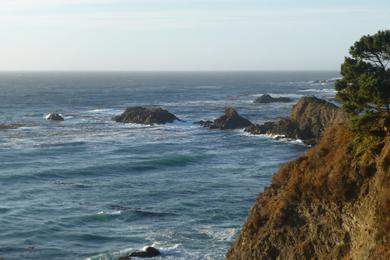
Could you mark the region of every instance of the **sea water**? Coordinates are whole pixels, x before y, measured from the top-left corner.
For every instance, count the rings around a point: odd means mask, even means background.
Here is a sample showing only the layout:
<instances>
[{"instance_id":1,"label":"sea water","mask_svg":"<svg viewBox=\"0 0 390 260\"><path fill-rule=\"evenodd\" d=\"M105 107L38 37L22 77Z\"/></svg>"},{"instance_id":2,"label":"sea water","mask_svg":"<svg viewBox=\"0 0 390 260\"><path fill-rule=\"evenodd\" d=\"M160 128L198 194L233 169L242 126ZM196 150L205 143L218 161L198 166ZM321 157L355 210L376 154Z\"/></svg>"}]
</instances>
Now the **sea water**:
<instances>
[{"instance_id":1,"label":"sea water","mask_svg":"<svg viewBox=\"0 0 390 260\"><path fill-rule=\"evenodd\" d=\"M329 100L334 98L333 79L339 76L337 72L78 72L2 72L0 76L0 124L19 123L25 125L18 129L0 130L0 255L6 259L114 259L131 251L152 245L162 251L161 259L222 259L239 232L258 193L270 184L272 176L282 164L302 154L307 148L300 141L276 140L268 136L252 136L241 130L211 130L192 123L201 120L214 119L222 114L226 106L234 106L242 116L257 124L287 115L295 102L304 95L312 95ZM116 123L111 119L127 107L140 105L164 107L184 121L163 125L145 125ZM254 104L253 100L264 93L291 97L293 101L288 103ZM62 122L46 121L45 116L50 112L60 112L66 119Z\"/></svg>"}]
</instances>

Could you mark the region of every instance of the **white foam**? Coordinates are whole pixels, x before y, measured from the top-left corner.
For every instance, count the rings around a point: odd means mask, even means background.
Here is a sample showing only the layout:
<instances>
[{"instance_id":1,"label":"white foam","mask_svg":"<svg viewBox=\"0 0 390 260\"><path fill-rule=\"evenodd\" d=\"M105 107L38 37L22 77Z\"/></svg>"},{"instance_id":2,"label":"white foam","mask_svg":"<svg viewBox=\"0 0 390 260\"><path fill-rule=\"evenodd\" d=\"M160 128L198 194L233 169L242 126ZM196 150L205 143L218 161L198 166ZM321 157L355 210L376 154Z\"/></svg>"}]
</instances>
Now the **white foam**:
<instances>
[{"instance_id":1,"label":"white foam","mask_svg":"<svg viewBox=\"0 0 390 260\"><path fill-rule=\"evenodd\" d=\"M298 139L286 138L285 135L269 134L252 134L248 132L242 131L241 134L245 136L257 138L264 138L271 139L282 142L296 144L302 145L306 146L303 141L304 140Z\"/></svg>"},{"instance_id":2,"label":"white foam","mask_svg":"<svg viewBox=\"0 0 390 260\"><path fill-rule=\"evenodd\" d=\"M180 244L175 244L167 246L163 246L159 243L158 242L154 242L151 246L159 250L162 255L173 255L180 254L181 252L180 248L183 246ZM143 249L143 250L147 250L145 249L149 246L145 246Z\"/></svg>"},{"instance_id":3,"label":"white foam","mask_svg":"<svg viewBox=\"0 0 390 260\"><path fill-rule=\"evenodd\" d=\"M49 119L51 114L52 114L54 113L49 113L44 116L44 117L47 121ZM62 117L64 116L62 114L58 114Z\"/></svg>"},{"instance_id":4,"label":"white foam","mask_svg":"<svg viewBox=\"0 0 390 260\"><path fill-rule=\"evenodd\" d=\"M121 215L122 211L118 210L114 211L100 211L96 214L99 215Z\"/></svg>"},{"instance_id":5,"label":"white foam","mask_svg":"<svg viewBox=\"0 0 390 260\"><path fill-rule=\"evenodd\" d=\"M237 233L237 229L233 228L218 228L210 226L207 226L199 230L199 232L208 236L215 240L220 241L232 241L234 237Z\"/></svg>"},{"instance_id":6,"label":"white foam","mask_svg":"<svg viewBox=\"0 0 390 260\"><path fill-rule=\"evenodd\" d=\"M317 89L311 88L310 89L306 89L298 90L298 92L309 92L324 93L334 93L338 92L336 90L332 88L332 89L325 88L321 89Z\"/></svg>"}]
</instances>

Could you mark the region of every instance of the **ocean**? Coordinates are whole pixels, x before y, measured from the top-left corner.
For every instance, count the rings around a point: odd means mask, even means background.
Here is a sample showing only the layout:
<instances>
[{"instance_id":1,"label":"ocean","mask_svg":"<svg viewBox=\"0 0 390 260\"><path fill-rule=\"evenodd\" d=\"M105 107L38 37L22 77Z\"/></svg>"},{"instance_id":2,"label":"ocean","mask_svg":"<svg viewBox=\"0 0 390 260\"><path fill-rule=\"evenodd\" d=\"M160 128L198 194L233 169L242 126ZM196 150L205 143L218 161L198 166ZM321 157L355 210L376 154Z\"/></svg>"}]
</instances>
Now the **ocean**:
<instances>
[{"instance_id":1,"label":"ocean","mask_svg":"<svg viewBox=\"0 0 390 260\"><path fill-rule=\"evenodd\" d=\"M335 95L333 83L339 72L1 72L0 77L0 124L20 123L26 126L16 129L0 130L0 256L9 259L116 259L127 252L152 245L161 250L162 256L155 259L222 259L239 232L258 193L270 184L273 175L281 165L305 152L308 148L297 140L276 140L268 136L252 136L241 130L212 130L200 127L192 122L219 117L227 106L234 106L241 115L258 124L287 115L295 102L301 97L307 95L332 100ZM154 105L164 107L184 121L170 124L149 126L112 122L112 117L121 113L127 106ZM266 93L276 96L287 96L293 99L291 103L254 104L253 99ZM64 122L47 121L44 116L50 112L60 112L65 118Z\"/></svg>"}]
</instances>

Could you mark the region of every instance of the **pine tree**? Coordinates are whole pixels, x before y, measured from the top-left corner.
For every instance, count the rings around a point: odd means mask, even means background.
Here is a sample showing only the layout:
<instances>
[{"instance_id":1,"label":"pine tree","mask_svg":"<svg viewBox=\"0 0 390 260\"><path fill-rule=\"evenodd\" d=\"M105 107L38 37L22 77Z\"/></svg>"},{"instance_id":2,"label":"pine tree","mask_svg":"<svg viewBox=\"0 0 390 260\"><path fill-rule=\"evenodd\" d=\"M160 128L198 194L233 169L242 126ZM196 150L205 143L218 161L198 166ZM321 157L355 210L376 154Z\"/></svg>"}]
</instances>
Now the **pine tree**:
<instances>
[{"instance_id":1,"label":"pine tree","mask_svg":"<svg viewBox=\"0 0 390 260\"><path fill-rule=\"evenodd\" d=\"M373 35L368 35L364 36L351 47L349 51L351 57L346 57L344 62L341 67L341 72L342 78L336 82L337 97L342 103L344 108L351 116L354 130L368 132L374 127L380 125L388 129L390 114L390 30L385 31L379 31Z\"/></svg>"}]
</instances>

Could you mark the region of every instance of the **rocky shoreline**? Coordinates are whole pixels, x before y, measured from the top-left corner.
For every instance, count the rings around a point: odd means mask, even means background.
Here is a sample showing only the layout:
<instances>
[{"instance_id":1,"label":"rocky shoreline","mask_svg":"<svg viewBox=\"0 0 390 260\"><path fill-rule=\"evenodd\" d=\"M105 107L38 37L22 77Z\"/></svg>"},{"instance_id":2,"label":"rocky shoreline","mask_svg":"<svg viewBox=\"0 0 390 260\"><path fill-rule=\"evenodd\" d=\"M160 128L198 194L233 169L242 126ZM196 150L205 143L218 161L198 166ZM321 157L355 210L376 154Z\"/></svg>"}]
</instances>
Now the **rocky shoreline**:
<instances>
[{"instance_id":1,"label":"rocky shoreline","mask_svg":"<svg viewBox=\"0 0 390 260\"><path fill-rule=\"evenodd\" d=\"M302 97L293 107L289 116L285 118L281 118L271 122L266 122L261 125L252 125L246 128L245 131L255 135L266 134L280 136L291 139L299 139L308 145L315 145L321 137L325 129L331 125L334 124L345 122L346 118L346 114L339 108L335 105L324 100L313 97Z\"/></svg>"}]
</instances>

